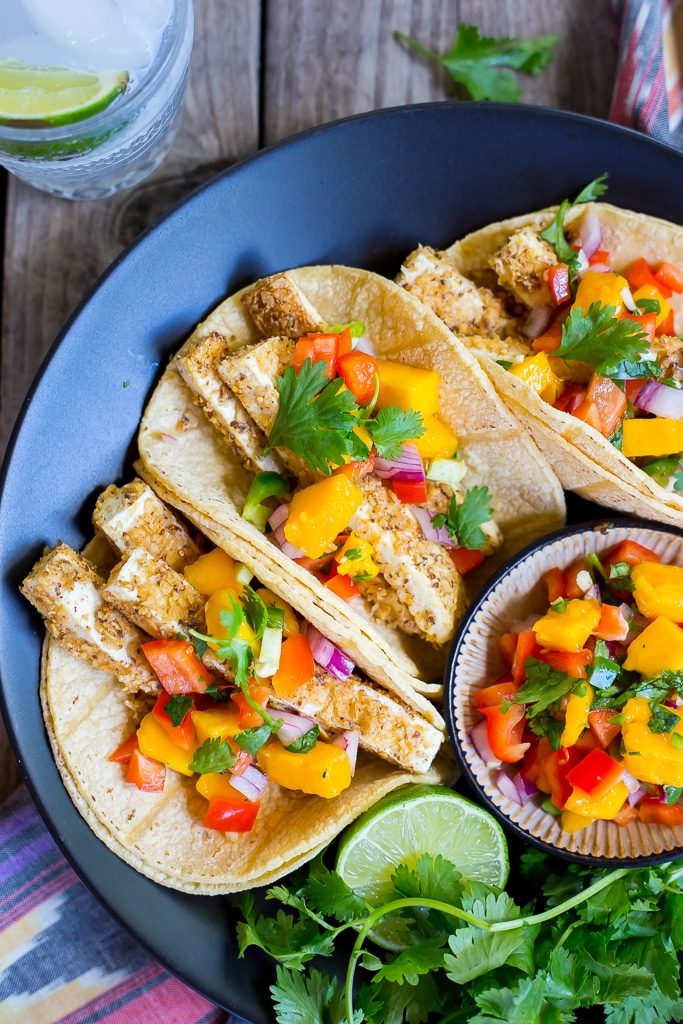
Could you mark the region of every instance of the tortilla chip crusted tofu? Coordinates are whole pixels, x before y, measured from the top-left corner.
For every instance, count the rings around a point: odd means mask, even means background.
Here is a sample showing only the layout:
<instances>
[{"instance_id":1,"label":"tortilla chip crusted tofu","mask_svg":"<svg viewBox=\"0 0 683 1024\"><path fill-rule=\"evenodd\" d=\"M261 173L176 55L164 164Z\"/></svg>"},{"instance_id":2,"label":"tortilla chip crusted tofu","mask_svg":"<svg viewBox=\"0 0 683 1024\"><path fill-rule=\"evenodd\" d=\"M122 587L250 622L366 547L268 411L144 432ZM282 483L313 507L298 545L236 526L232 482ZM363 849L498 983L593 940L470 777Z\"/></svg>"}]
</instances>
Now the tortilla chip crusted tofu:
<instances>
[{"instance_id":1,"label":"tortilla chip crusted tofu","mask_svg":"<svg viewBox=\"0 0 683 1024\"><path fill-rule=\"evenodd\" d=\"M320 330L324 325L317 311L301 291L285 273L271 278L256 288L246 293L241 300L263 337L270 337L276 335L285 335L292 338L296 338L307 333Z\"/></svg>"},{"instance_id":2,"label":"tortilla chip crusted tofu","mask_svg":"<svg viewBox=\"0 0 683 1024\"><path fill-rule=\"evenodd\" d=\"M101 589L103 582L86 559L65 544L59 543L54 548L45 552L21 585L21 591L43 617L50 634L69 652L86 660L97 668L115 675L127 691L155 692L159 687L158 682L140 651L140 644L148 638L115 608L103 600Z\"/></svg>"},{"instance_id":3,"label":"tortilla chip crusted tofu","mask_svg":"<svg viewBox=\"0 0 683 1024\"><path fill-rule=\"evenodd\" d=\"M165 561L174 569L180 569L199 558L200 551L185 528L177 518L142 480L135 479L122 487L111 485L98 497L93 515L93 522L96 529L103 533L120 554L124 555L136 547L141 547Z\"/></svg>"},{"instance_id":4,"label":"tortilla chip crusted tofu","mask_svg":"<svg viewBox=\"0 0 683 1024\"><path fill-rule=\"evenodd\" d=\"M506 244L491 257L490 264L498 276L499 283L519 301L529 307L550 302L550 297L544 275L546 270L558 262L554 249L530 227L525 227L511 235Z\"/></svg>"},{"instance_id":5,"label":"tortilla chip crusted tofu","mask_svg":"<svg viewBox=\"0 0 683 1024\"><path fill-rule=\"evenodd\" d=\"M291 365L295 346L289 337L269 337L268 339L231 354L219 364L219 374L251 414L258 425L267 435L272 428L279 408L279 396L275 383L276 379Z\"/></svg>"},{"instance_id":6,"label":"tortilla chip crusted tofu","mask_svg":"<svg viewBox=\"0 0 683 1024\"><path fill-rule=\"evenodd\" d=\"M202 626L204 602L201 594L179 573L172 569L164 562L142 548L134 548L112 571L102 593L104 598L118 609L128 618L146 632L155 637L173 638L186 630L188 626Z\"/></svg>"}]
</instances>

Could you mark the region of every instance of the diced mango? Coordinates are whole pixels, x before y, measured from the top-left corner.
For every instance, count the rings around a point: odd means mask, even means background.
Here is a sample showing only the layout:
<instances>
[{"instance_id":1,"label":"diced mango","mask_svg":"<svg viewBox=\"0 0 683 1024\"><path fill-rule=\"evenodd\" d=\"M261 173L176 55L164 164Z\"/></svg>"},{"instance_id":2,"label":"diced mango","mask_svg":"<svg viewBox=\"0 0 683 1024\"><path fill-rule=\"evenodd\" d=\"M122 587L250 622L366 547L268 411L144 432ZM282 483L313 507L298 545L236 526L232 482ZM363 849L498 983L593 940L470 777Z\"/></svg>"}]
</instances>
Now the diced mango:
<instances>
[{"instance_id":1,"label":"diced mango","mask_svg":"<svg viewBox=\"0 0 683 1024\"><path fill-rule=\"evenodd\" d=\"M538 393L543 400L551 404L555 402L564 389L564 384L551 368L546 352L541 352L535 355L527 357L521 362L511 367L509 372L522 380Z\"/></svg>"},{"instance_id":2,"label":"diced mango","mask_svg":"<svg viewBox=\"0 0 683 1024\"><path fill-rule=\"evenodd\" d=\"M595 819L583 816L571 811L563 810L561 817L561 827L564 832L573 833L578 831L592 824Z\"/></svg>"},{"instance_id":3,"label":"diced mango","mask_svg":"<svg viewBox=\"0 0 683 1024\"><path fill-rule=\"evenodd\" d=\"M207 773L200 775L196 783L196 789L204 798L210 801L214 799L244 799L241 793L230 784L231 775L227 773Z\"/></svg>"},{"instance_id":4,"label":"diced mango","mask_svg":"<svg viewBox=\"0 0 683 1024\"><path fill-rule=\"evenodd\" d=\"M419 453L423 459L446 458L451 458L457 449L458 439L457 434L446 425L436 416L430 416L424 420L425 433L419 438L414 441Z\"/></svg>"},{"instance_id":5,"label":"diced mango","mask_svg":"<svg viewBox=\"0 0 683 1024\"><path fill-rule=\"evenodd\" d=\"M346 575L354 578L358 576L371 579L378 575L379 569L373 559L374 549L371 543L359 537L352 531L341 549L335 557L337 562L337 570L340 575Z\"/></svg>"},{"instance_id":6,"label":"diced mango","mask_svg":"<svg viewBox=\"0 0 683 1024\"><path fill-rule=\"evenodd\" d=\"M659 616L642 631L629 645L626 659L623 666L625 670L639 672L643 677L652 678L666 670L678 671L683 670L683 631L669 619L664 616Z\"/></svg>"},{"instance_id":7,"label":"diced mango","mask_svg":"<svg viewBox=\"0 0 683 1024\"><path fill-rule=\"evenodd\" d=\"M621 713L624 725L630 724L636 722L647 724L649 722L652 712L648 702L645 698L639 697L629 698Z\"/></svg>"},{"instance_id":8,"label":"diced mango","mask_svg":"<svg viewBox=\"0 0 683 1024\"><path fill-rule=\"evenodd\" d=\"M615 307L618 315L623 309L623 298L621 294L622 290L629 287L626 279L617 273L605 273L588 270L583 275L578 287L574 303L574 308L579 308L585 313L594 302Z\"/></svg>"},{"instance_id":9,"label":"diced mango","mask_svg":"<svg viewBox=\"0 0 683 1024\"><path fill-rule=\"evenodd\" d=\"M565 715L565 722L560 742L562 747L570 747L574 745L588 725L588 716L594 697L594 690L588 683L583 682L583 694L573 693L569 695Z\"/></svg>"},{"instance_id":10,"label":"diced mango","mask_svg":"<svg viewBox=\"0 0 683 1024\"><path fill-rule=\"evenodd\" d=\"M141 721L137 731L139 750L146 756L161 762L178 772L185 775L191 776L194 772L188 767L194 756L194 750L184 750L173 743L168 733L150 711Z\"/></svg>"},{"instance_id":11,"label":"diced mango","mask_svg":"<svg viewBox=\"0 0 683 1024\"><path fill-rule=\"evenodd\" d=\"M220 706L202 711L194 710L190 712L199 745L209 739L218 738L223 739L231 737L240 731L239 720L239 712L235 705L228 706Z\"/></svg>"},{"instance_id":12,"label":"diced mango","mask_svg":"<svg viewBox=\"0 0 683 1024\"><path fill-rule=\"evenodd\" d=\"M683 722L679 721L672 733L653 733L646 723L640 722L625 723L622 727L622 736L624 748L623 762L626 769L638 780L653 784L683 787L683 751L673 746L672 735L679 737L679 743L683 738Z\"/></svg>"},{"instance_id":13,"label":"diced mango","mask_svg":"<svg viewBox=\"0 0 683 1024\"><path fill-rule=\"evenodd\" d=\"M185 567L184 574L189 583L203 595L209 596L222 589L229 588L238 592L240 587L235 575L235 561L225 552L219 548L215 549L201 556L193 563Z\"/></svg>"},{"instance_id":14,"label":"diced mango","mask_svg":"<svg viewBox=\"0 0 683 1024\"><path fill-rule=\"evenodd\" d=\"M634 596L639 611L649 619L654 619L662 614L676 622L683 622L683 567L655 562L642 562L633 567L631 574L634 585Z\"/></svg>"},{"instance_id":15,"label":"diced mango","mask_svg":"<svg viewBox=\"0 0 683 1024\"><path fill-rule=\"evenodd\" d=\"M639 418L628 418L623 421L622 448L623 454L629 458L644 456L661 456L675 454L683 450L683 420L656 417L651 419Z\"/></svg>"},{"instance_id":16,"label":"diced mango","mask_svg":"<svg viewBox=\"0 0 683 1024\"><path fill-rule=\"evenodd\" d=\"M299 632L299 628L296 615L290 605L285 601L266 588L263 587L256 590L257 595L262 599L267 606L275 606L281 609L284 613L284 624L283 631L285 638Z\"/></svg>"},{"instance_id":17,"label":"diced mango","mask_svg":"<svg viewBox=\"0 0 683 1024\"><path fill-rule=\"evenodd\" d=\"M565 805L566 810L586 818L595 820L600 819L610 820L618 813L628 796L629 791L624 782L618 782L613 786L602 796L598 798L593 798L580 789L574 788Z\"/></svg>"},{"instance_id":18,"label":"diced mango","mask_svg":"<svg viewBox=\"0 0 683 1024\"><path fill-rule=\"evenodd\" d=\"M339 474L328 477L297 492L290 503L290 512L284 529L285 537L289 542L302 550L308 557L318 558L332 545L338 534L346 528L353 514L363 501L363 494L345 474Z\"/></svg>"},{"instance_id":19,"label":"diced mango","mask_svg":"<svg viewBox=\"0 0 683 1024\"><path fill-rule=\"evenodd\" d=\"M578 654L585 646L586 642L600 621L600 604L595 600L587 600L573 599L567 602L563 612L551 609L532 626L539 646L552 650Z\"/></svg>"},{"instance_id":20,"label":"diced mango","mask_svg":"<svg viewBox=\"0 0 683 1024\"><path fill-rule=\"evenodd\" d=\"M636 303L642 299L656 300L659 304L659 311L656 315L656 326L659 327L666 319L670 313L671 307L659 290L655 286L645 284L632 294Z\"/></svg>"},{"instance_id":21,"label":"diced mango","mask_svg":"<svg viewBox=\"0 0 683 1024\"><path fill-rule=\"evenodd\" d=\"M437 372L399 363L380 360L376 363L380 385L377 406L381 408L388 406L396 406L405 410L414 410L420 413L425 420L439 411L439 389L440 377Z\"/></svg>"},{"instance_id":22,"label":"diced mango","mask_svg":"<svg viewBox=\"0 0 683 1024\"><path fill-rule=\"evenodd\" d=\"M258 759L261 768L271 781L286 788L326 798L333 798L349 786L351 781L350 763L345 751L328 743L317 742L310 752L303 754L289 751L277 741L273 740L260 749Z\"/></svg>"},{"instance_id":23,"label":"diced mango","mask_svg":"<svg viewBox=\"0 0 683 1024\"><path fill-rule=\"evenodd\" d=\"M230 639L230 628L221 621L221 613L232 611L235 602L241 607L239 591L233 588L227 587L219 590L211 595L205 606L205 615L208 634L221 639ZM237 637L249 643L254 641L254 632L244 620L237 631ZM210 644L211 648L216 648L217 644Z\"/></svg>"}]
</instances>

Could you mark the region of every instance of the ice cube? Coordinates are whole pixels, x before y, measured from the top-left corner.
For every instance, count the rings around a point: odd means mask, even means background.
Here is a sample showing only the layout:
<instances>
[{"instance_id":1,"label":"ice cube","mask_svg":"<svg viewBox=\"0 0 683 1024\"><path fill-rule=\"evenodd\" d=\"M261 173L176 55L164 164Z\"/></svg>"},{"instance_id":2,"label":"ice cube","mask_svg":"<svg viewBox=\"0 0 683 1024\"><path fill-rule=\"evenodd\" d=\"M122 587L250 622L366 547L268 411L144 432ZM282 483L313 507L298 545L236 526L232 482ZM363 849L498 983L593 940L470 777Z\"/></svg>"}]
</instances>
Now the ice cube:
<instances>
[{"instance_id":1,"label":"ice cube","mask_svg":"<svg viewBox=\"0 0 683 1024\"><path fill-rule=\"evenodd\" d=\"M85 66L101 70L131 70L146 66L153 57L154 33L141 31L140 23L133 25L112 0L51 0L22 0L37 32L52 41ZM155 6L161 0L152 0Z\"/></svg>"}]
</instances>

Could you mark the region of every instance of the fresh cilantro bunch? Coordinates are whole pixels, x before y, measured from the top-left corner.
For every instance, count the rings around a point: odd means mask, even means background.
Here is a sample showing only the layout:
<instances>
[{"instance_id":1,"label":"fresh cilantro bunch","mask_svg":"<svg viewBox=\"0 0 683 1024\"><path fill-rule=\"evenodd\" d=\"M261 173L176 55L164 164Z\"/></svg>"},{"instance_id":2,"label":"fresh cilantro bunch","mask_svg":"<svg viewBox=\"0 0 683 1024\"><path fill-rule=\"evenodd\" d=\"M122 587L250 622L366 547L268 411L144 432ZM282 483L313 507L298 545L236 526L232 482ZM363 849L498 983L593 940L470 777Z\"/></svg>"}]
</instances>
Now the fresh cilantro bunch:
<instances>
[{"instance_id":1,"label":"fresh cilantro bunch","mask_svg":"<svg viewBox=\"0 0 683 1024\"><path fill-rule=\"evenodd\" d=\"M642 358L651 351L648 337L642 326L633 320L617 320L616 307L593 302L586 313L579 307L573 307L563 325L561 343L552 355L566 359L589 363L599 375L611 377L651 377L657 375L658 369L655 361Z\"/></svg>"},{"instance_id":2,"label":"fresh cilantro bunch","mask_svg":"<svg viewBox=\"0 0 683 1024\"><path fill-rule=\"evenodd\" d=\"M454 493L451 497L446 514L440 513L432 517L432 523L436 529L446 526L450 537L457 542L459 546L472 550L478 550L485 546L487 538L481 527L483 523L490 521L493 513L490 503L492 499L488 486L476 486L467 491L462 502L458 504Z\"/></svg>"},{"instance_id":3,"label":"fresh cilantro bunch","mask_svg":"<svg viewBox=\"0 0 683 1024\"><path fill-rule=\"evenodd\" d=\"M605 172L582 189L574 200L564 199L560 205L549 227L540 233L540 237L550 243L554 248L559 261L566 264L569 270L570 278L573 281L579 269L579 259L578 252L568 242L565 235L564 224L566 215L573 206L593 202L602 196L607 190L607 179L609 175Z\"/></svg>"},{"instance_id":4,"label":"fresh cilantro bunch","mask_svg":"<svg viewBox=\"0 0 683 1024\"><path fill-rule=\"evenodd\" d=\"M536 76L546 67L552 58L554 48L559 39L559 35L537 36L526 39L518 38L499 38L480 36L477 26L461 25L449 49L442 55L429 50L410 37L399 31L394 32L395 38L412 48L422 55L446 68L453 80L465 89L472 99L508 102L519 101L520 91L514 71Z\"/></svg>"},{"instance_id":5,"label":"fresh cilantro bunch","mask_svg":"<svg viewBox=\"0 0 683 1024\"><path fill-rule=\"evenodd\" d=\"M396 865L386 903L372 909L317 857L306 872L268 890L265 897L281 905L274 916L257 913L251 893L243 898L238 934L240 955L255 945L277 961L276 979L271 989L278 1024L423 1024L428 1020L444 1024L570 1024L585 1007L603 1007L607 1024L663 1024L683 1018L677 954L683 949L683 866L671 864L636 869L596 870L572 864L554 875L558 863L536 850L520 858L526 891L536 892L535 903L522 908L508 893L463 878L452 863L439 856L422 855L413 866ZM400 953L364 947L369 930L388 914L400 914L409 932L409 943ZM307 967L314 957L329 957L343 932L356 936L343 986L322 970ZM357 969L365 971L362 985L353 986Z\"/></svg>"}]
</instances>

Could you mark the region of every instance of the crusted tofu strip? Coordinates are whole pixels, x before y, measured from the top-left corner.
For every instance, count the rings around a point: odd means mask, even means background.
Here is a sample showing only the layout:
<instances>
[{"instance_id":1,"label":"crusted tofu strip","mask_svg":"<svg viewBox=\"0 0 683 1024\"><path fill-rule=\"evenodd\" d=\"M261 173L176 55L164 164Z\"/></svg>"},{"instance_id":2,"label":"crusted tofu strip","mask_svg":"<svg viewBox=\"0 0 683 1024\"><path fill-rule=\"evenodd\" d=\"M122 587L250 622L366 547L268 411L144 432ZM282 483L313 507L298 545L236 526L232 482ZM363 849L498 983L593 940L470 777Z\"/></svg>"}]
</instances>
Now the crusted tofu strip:
<instances>
[{"instance_id":1,"label":"crusted tofu strip","mask_svg":"<svg viewBox=\"0 0 683 1024\"><path fill-rule=\"evenodd\" d=\"M127 692L152 692L158 689L158 683L140 650L140 644L148 638L115 608L102 599L103 582L89 562L81 555L63 543L58 543L54 548L45 552L21 585L21 591L42 616L51 635L69 652L84 659L97 668L117 677Z\"/></svg>"},{"instance_id":2,"label":"crusted tofu strip","mask_svg":"<svg viewBox=\"0 0 683 1024\"><path fill-rule=\"evenodd\" d=\"M530 227L525 227L512 234L504 246L490 258L490 265L498 276L499 284L508 291L520 302L528 307L550 303L550 295L544 274L547 270L558 262L555 249Z\"/></svg>"},{"instance_id":3,"label":"crusted tofu strip","mask_svg":"<svg viewBox=\"0 0 683 1024\"><path fill-rule=\"evenodd\" d=\"M264 471L282 472L282 462L275 453L264 454L267 438L244 409L241 403L218 374L217 367L230 351L227 341L221 334L215 332L195 343L175 361L184 381L193 392L200 406L210 421L238 452L248 468L255 472Z\"/></svg>"},{"instance_id":4,"label":"crusted tofu strip","mask_svg":"<svg viewBox=\"0 0 683 1024\"><path fill-rule=\"evenodd\" d=\"M304 334L323 329L324 322L315 308L287 274L285 273L269 279L243 295L242 302L263 337L284 335L290 338L297 338Z\"/></svg>"},{"instance_id":5,"label":"crusted tofu strip","mask_svg":"<svg viewBox=\"0 0 683 1024\"><path fill-rule=\"evenodd\" d=\"M103 597L129 619L146 632L155 637L173 638L190 626L197 628L203 625L204 600L201 594L179 573L141 547L136 547L114 567L102 592Z\"/></svg>"},{"instance_id":6,"label":"crusted tofu strip","mask_svg":"<svg viewBox=\"0 0 683 1024\"><path fill-rule=\"evenodd\" d=\"M98 497L93 515L93 525L105 535L121 556L136 547L141 547L166 562L174 569L180 569L198 559L200 551L181 522L169 508L158 498L147 484L137 478L121 487L112 484Z\"/></svg>"}]
</instances>

